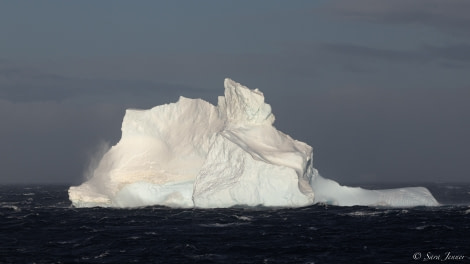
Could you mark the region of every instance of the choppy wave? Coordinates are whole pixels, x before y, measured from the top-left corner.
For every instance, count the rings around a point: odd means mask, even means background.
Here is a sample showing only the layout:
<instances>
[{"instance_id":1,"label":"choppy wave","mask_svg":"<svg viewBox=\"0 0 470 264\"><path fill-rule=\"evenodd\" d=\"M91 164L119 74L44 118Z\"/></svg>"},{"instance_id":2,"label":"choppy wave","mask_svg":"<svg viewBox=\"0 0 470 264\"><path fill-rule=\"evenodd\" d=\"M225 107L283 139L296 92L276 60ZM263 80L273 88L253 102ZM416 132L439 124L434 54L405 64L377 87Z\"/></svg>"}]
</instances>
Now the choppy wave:
<instances>
[{"instance_id":1,"label":"choppy wave","mask_svg":"<svg viewBox=\"0 0 470 264\"><path fill-rule=\"evenodd\" d=\"M158 206L135 209L85 208L78 209L71 207L67 195L67 186L0 186L1 199L0 204L0 263L217 263L349 263L353 262L372 263L414 263L413 256L416 252L442 254L449 251L455 254L470 255L468 240L470 233L470 184L451 188L447 186L431 185L430 189L443 206L407 208L338 207L329 205L317 205L300 208L237 208L215 209L175 209Z\"/></svg>"}]
</instances>

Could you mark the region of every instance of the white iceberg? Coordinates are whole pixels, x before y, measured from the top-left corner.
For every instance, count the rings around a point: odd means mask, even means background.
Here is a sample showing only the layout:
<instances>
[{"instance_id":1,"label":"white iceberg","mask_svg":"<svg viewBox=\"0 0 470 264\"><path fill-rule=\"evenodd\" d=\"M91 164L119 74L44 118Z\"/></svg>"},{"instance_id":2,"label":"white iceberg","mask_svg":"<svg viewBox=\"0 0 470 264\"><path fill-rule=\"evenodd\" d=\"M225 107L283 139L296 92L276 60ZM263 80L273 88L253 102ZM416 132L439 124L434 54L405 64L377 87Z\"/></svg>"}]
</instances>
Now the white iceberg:
<instances>
[{"instance_id":1,"label":"white iceberg","mask_svg":"<svg viewBox=\"0 0 470 264\"><path fill-rule=\"evenodd\" d=\"M136 207L154 205L178 207L218 208L236 206L255 206L298 207L319 203L349 206L356 205L385 206L433 206L438 204L427 188L419 187L382 190L368 190L344 186L340 186L337 182L321 177L312 165L313 148L279 131L273 126L274 118L270 105L265 103L263 93L256 89L252 90L227 78L224 83L226 96L219 96L217 107L200 99L190 99L182 97L175 103L158 106L148 110L127 110L123 120L121 140L104 155L90 180L77 187L69 187L69 197L74 207Z\"/></svg>"}]
</instances>

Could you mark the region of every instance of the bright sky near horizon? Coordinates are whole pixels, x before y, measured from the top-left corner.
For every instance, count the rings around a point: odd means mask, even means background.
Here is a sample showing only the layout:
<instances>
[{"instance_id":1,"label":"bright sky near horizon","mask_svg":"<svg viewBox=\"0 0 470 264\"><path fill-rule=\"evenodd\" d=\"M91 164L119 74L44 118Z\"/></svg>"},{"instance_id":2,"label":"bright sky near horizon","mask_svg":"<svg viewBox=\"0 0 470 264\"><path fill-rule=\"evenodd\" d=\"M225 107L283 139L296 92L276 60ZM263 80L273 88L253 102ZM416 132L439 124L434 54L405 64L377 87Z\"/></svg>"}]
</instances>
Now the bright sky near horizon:
<instances>
[{"instance_id":1,"label":"bright sky near horizon","mask_svg":"<svg viewBox=\"0 0 470 264\"><path fill-rule=\"evenodd\" d=\"M176 101L179 95L194 98L200 97L215 103L217 95L223 95L223 81L227 76L251 88L259 88L264 94L276 117L275 127L296 139L306 142L314 148L314 166L325 176L345 183L395 181L419 182L432 181L470 181L467 161L470 156L470 18L470 2L463 0L386 0L287 1L262 0L240 1L47 1L0 1L0 171L0 183L81 183L91 157L103 140L114 145L119 139L121 122L126 108L145 108Z\"/></svg>"}]
</instances>

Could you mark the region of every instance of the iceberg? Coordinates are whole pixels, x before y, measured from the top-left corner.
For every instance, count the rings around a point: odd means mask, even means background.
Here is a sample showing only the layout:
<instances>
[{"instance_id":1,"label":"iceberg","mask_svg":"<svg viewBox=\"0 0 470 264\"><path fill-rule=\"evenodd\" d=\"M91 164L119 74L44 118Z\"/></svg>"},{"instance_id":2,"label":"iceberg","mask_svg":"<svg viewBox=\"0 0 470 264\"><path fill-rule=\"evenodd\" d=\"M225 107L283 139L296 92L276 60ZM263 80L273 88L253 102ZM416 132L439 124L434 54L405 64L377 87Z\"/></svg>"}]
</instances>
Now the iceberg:
<instances>
[{"instance_id":1,"label":"iceberg","mask_svg":"<svg viewBox=\"0 0 470 264\"><path fill-rule=\"evenodd\" d=\"M225 96L219 96L217 107L201 99L189 99L181 96L176 103L161 105L148 110L127 109L122 124L122 135L120 141L105 153L89 180L80 185L69 187L69 197L74 207L138 207L154 205L188 208L218 208L238 206L298 207L321 203L348 206L357 205L402 207L439 205L431 193L425 187L417 187L381 190L368 190L357 187L340 186L337 182L322 177L313 166L313 148L277 130L273 125L275 119L269 104L265 103L263 93L257 89L250 89L230 79L225 79Z\"/></svg>"}]
</instances>

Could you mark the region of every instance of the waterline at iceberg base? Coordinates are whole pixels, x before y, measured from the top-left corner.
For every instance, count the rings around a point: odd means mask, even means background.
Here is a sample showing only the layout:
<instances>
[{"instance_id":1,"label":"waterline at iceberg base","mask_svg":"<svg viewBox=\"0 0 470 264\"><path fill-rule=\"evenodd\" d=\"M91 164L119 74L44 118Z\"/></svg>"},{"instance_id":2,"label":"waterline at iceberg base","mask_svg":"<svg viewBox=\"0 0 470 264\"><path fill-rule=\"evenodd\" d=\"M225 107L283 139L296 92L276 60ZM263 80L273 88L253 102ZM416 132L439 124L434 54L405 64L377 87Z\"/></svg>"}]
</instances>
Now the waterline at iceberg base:
<instances>
[{"instance_id":1,"label":"waterline at iceberg base","mask_svg":"<svg viewBox=\"0 0 470 264\"><path fill-rule=\"evenodd\" d=\"M224 79L225 95L219 96L217 107L201 99L190 99L182 97L175 103L160 105L148 110L127 110L122 125L122 138L102 158L90 179L81 185L69 188L69 197L74 207L139 207L153 205L176 207L218 208L238 206L302 207L317 203L324 203L345 206L357 205L402 207L419 206L434 206L439 204L425 187L415 187L381 190L368 190L357 187L342 186L334 181L321 177L312 164L312 147L277 130L273 125L275 119L269 104L264 103L264 94L257 89L252 90L229 79Z\"/></svg>"}]
</instances>

